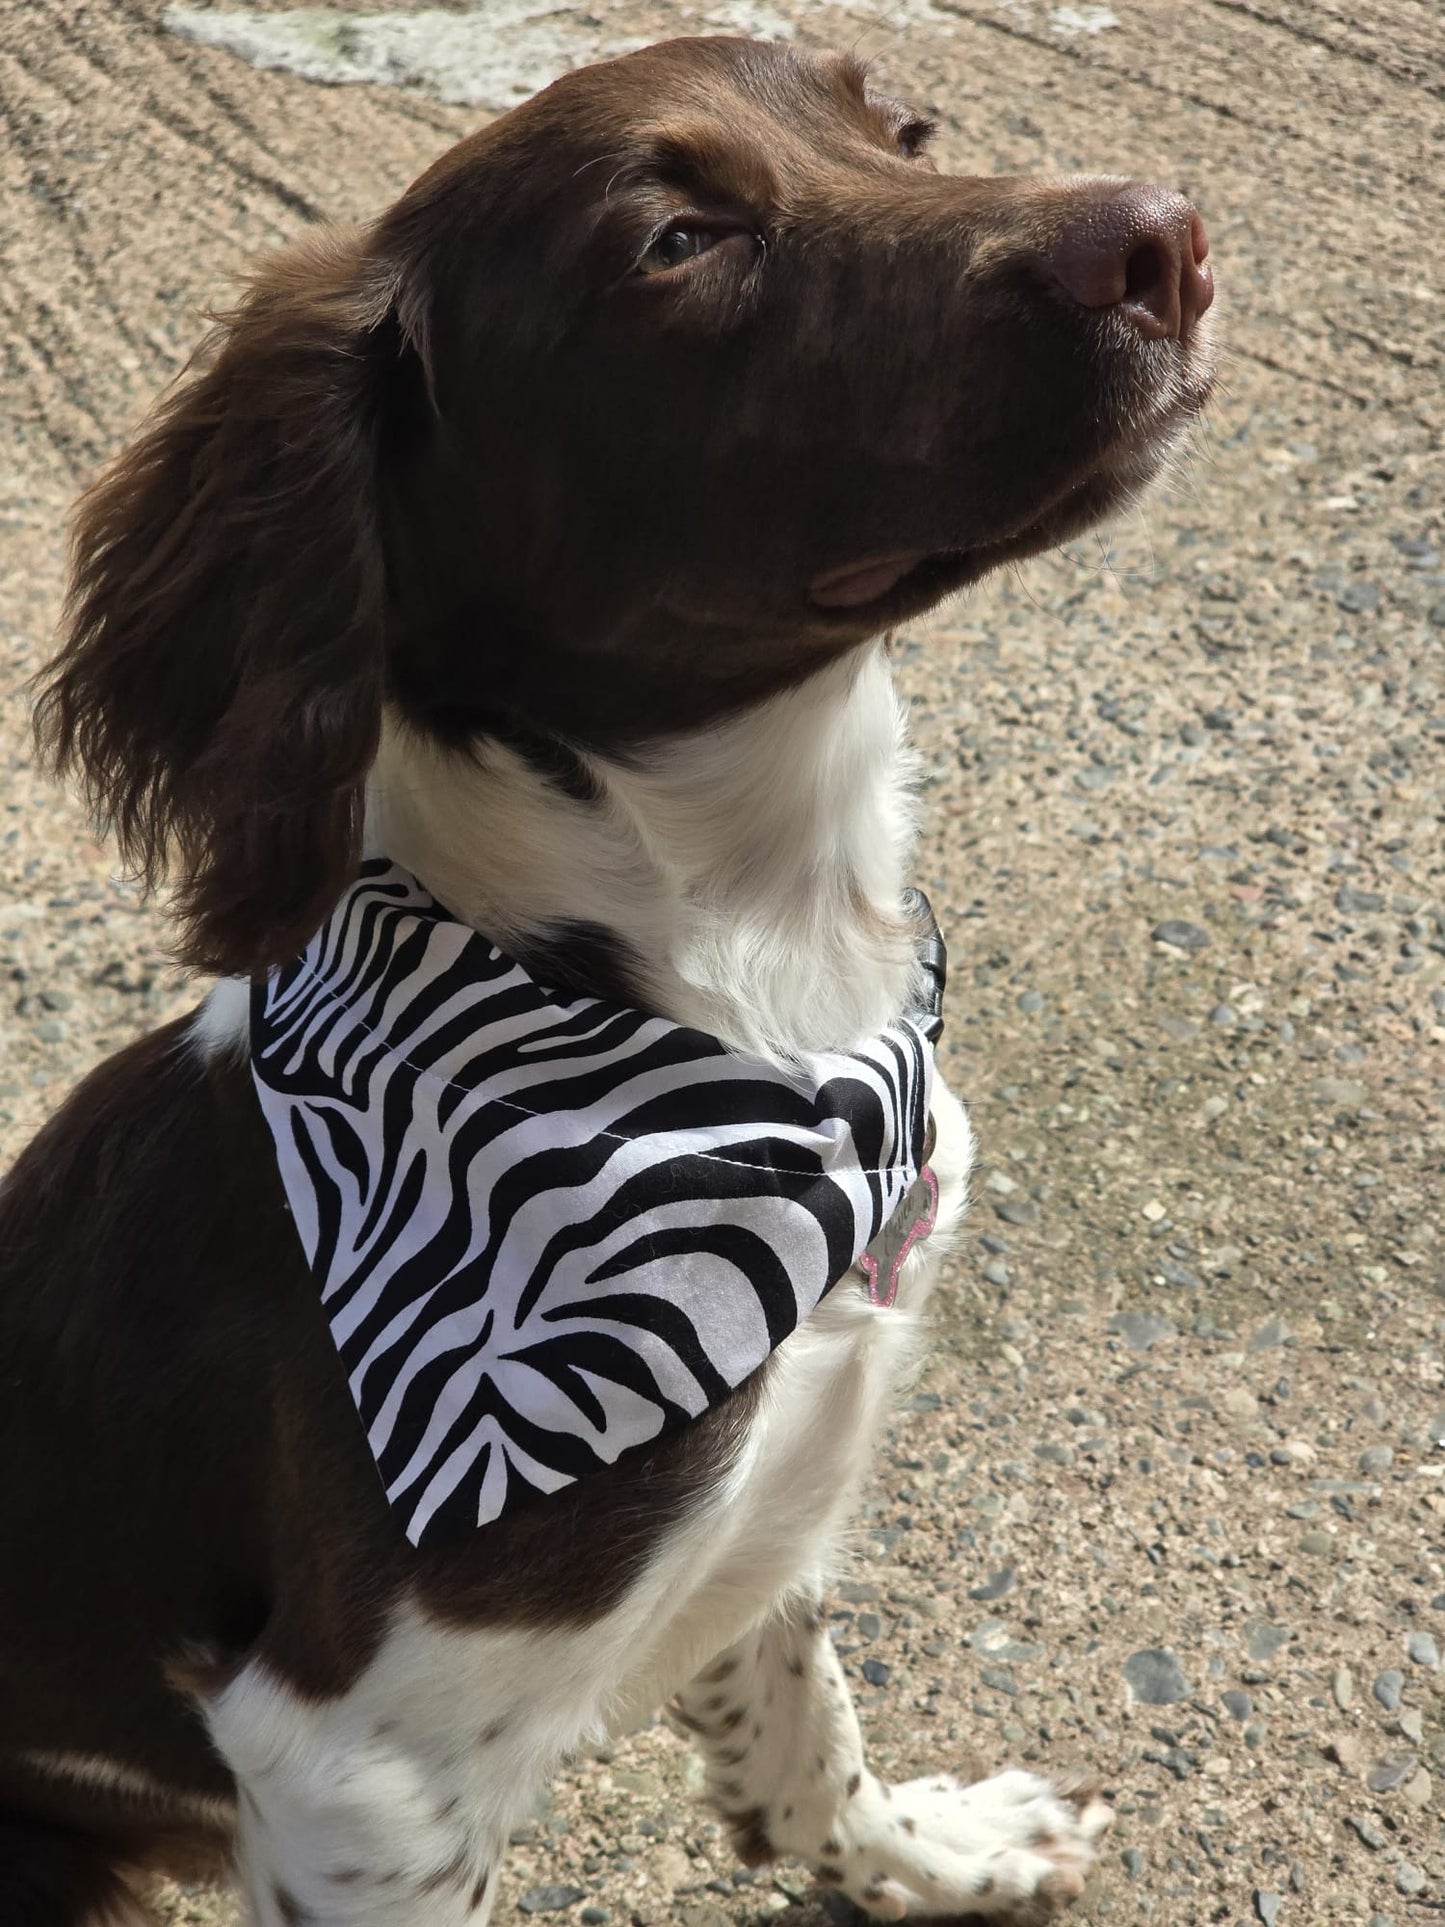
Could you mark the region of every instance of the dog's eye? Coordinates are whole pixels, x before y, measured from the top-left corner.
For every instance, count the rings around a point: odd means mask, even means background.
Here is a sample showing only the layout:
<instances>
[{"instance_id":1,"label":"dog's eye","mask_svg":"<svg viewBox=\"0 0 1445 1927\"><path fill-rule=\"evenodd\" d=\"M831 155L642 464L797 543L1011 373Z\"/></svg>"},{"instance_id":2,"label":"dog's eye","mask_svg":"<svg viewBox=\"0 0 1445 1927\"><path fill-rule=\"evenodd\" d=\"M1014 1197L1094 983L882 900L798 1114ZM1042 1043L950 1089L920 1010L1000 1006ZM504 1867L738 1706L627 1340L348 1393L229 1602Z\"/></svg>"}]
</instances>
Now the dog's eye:
<instances>
[{"instance_id":1,"label":"dog's eye","mask_svg":"<svg viewBox=\"0 0 1445 1927\"><path fill-rule=\"evenodd\" d=\"M937 131L937 123L929 119L919 118L905 123L899 130L896 138L899 152L906 159L921 158Z\"/></svg>"},{"instance_id":2,"label":"dog's eye","mask_svg":"<svg viewBox=\"0 0 1445 1927\"><path fill-rule=\"evenodd\" d=\"M653 241L640 258L638 265L641 272L648 274L664 273L678 267L710 250L723 238L719 232L678 224L667 229Z\"/></svg>"}]
</instances>

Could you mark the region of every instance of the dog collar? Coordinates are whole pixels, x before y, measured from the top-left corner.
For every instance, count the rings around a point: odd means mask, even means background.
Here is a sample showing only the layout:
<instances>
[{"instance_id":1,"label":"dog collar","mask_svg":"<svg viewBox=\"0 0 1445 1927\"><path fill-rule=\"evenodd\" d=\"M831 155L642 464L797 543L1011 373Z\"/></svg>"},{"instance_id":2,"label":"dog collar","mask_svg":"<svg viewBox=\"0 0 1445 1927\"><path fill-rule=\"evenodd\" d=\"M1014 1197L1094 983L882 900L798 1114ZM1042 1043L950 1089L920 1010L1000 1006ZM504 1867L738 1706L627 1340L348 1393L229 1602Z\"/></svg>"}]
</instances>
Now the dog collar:
<instances>
[{"instance_id":1,"label":"dog collar","mask_svg":"<svg viewBox=\"0 0 1445 1927\"><path fill-rule=\"evenodd\" d=\"M613 1002L556 992L438 905L412 876L385 861L371 861L301 956L253 987L252 1069L284 1189L372 1455L404 1534L418 1547L472 1530L677 1428L724 1400L863 1258L877 1302L890 1302L903 1254L918 1238L932 1063L926 1017L897 1022L857 1051L815 1054L787 1068L727 1049L714 1037Z\"/></svg>"}]
</instances>

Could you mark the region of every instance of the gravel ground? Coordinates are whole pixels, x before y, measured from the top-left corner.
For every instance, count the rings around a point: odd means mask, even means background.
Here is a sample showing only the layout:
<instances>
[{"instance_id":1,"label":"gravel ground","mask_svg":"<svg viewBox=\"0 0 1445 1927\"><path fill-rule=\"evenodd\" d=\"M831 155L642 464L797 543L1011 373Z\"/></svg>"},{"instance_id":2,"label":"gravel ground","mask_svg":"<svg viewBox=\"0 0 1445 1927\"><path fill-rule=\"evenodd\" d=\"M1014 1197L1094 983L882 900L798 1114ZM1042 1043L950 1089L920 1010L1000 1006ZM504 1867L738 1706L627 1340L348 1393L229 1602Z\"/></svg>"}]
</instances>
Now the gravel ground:
<instances>
[{"instance_id":1,"label":"gravel ground","mask_svg":"<svg viewBox=\"0 0 1445 1927\"><path fill-rule=\"evenodd\" d=\"M1438 182L1445 148L1445 27L1433 0L1117 0L1111 9L993 0L909 0L905 7L791 8L807 39L856 45L942 118L947 162L981 170L1120 169L1182 184L1209 221L1229 349L1222 395L1197 450L1163 494L1111 536L988 585L902 638L899 661L927 764L931 818L920 874L951 937L955 976L945 1062L981 1133L981 1181L928 1368L888 1442L832 1621L882 1770L903 1774L963 1758L1094 1765L1120 1816L1079 1921L1394 1926L1442 1918L1445 1592L1445 854L1445 496ZM0 1123L8 1155L96 1058L195 997L162 960L165 932L29 762L23 681L45 654L61 586L65 506L176 368L230 272L310 219L377 208L477 115L412 87L326 86L163 31L156 0L0 0L6 457L0 467L4 567L0 955ZM787 1867L740 1875L693 1798L697 1767L662 1721L579 1763L517 1842L499 1918L531 1913L598 1927L822 1926L843 1916ZM614 5L574 19L606 39L696 24L682 7ZM167 1919L218 1927L237 1918L224 1896L171 1892Z\"/></svg>"}]
</instances>

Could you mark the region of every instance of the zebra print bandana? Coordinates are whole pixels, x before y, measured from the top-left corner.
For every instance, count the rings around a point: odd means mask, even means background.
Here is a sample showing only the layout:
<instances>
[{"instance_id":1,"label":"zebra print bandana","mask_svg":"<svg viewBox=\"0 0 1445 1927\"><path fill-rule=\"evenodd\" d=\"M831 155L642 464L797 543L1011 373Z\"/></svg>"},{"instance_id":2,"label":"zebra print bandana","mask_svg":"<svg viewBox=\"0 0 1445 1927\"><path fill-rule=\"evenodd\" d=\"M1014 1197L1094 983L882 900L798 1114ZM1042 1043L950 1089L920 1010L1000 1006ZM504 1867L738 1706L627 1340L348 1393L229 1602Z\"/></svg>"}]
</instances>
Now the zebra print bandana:
<instances>
[{"instance_id":1,"label":"zebra print bandana","mask_svg":"<svg viewBox=\"0 0 1445 1927\"><path fill-rule=\"evenodd\" d=\"M857 1053L818 1054L790 1071L727 1050L713 1037L614 1003L548 990L478 933L449 916L409 874L373 860L299 958L254 986L251 1065L287 1196L386 1495L412 1544L428 1545L476 1528L676 1428L727 1398L854 1265L919 1180L929 1106L932 1048L911 1021L892 1027Z\"/></svg>"}]
</instances>

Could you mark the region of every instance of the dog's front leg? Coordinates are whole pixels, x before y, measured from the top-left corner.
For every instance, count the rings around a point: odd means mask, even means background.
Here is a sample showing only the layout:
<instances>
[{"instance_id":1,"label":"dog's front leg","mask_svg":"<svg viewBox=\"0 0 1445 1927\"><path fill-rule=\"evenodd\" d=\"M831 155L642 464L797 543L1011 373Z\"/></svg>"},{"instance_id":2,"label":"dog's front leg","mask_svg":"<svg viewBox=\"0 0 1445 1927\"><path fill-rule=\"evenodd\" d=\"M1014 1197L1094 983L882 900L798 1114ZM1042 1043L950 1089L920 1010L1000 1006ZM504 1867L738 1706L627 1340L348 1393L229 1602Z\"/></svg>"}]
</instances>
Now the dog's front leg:
<instances>
[{"instance_id":1,"label":"dog's front leg","mask_svg":"<svg viewBox=\"0 0 1445 1927\"><path fill-rule=\"evenodd\" d=\"M463 1815L457 1796L421 1791L406 1774L378 1773L376 1757L362 1752L355 1761L335 1760L336 1784L330 1793L273 1783L271 1775L240 1785L236 1861L247 1927L425 1927L487 1927L507 1836L503 1827Z\"/></svg>"},{"instance_id":2,"label":"dog's front leg","mask_svg":"<svg viewBox=\"0 0 1445 1927\"><path fill-rule=\"evenodd\" d=\"M1043 1921L1077 1897L1110 1813L1088 1788L1014 1770L968 1785L941 1774L889 1787L868 1770L852 1699L819 1610L811 1606L774 1619L717 1657L676 1700L677 1711L704 1749L710 1797L730 1826L738 1855L749 1865L787 1856L808 1862L818 1879L883 1918L984 1915L1017 1921Z\"/></svg>"},{"instance_id":3,"label":"dog's front leg","mask_svg":"<svg viewBox=\"0 0 1445 1927\"><path fill-rule=\"evenodd\" d=\"M284 1770L250 1776L240 1783L236 1864L245 1903L246 1927L436 1927L487 1927L507 1838L506 1824L448 1788L445 1774L434 1781L384 1741L358 1745L354 1753L331 1752L324 1781Z\"/></svg>"},{"instance_id":4,"label":"dog's front leg","mask_svg":"<svg viewBox=\"0 0 1445 1927\"><path fill-rule=\"evenodd\" d=\"M402 1608L381 1648L346 1691L324 1699L302 1692L261 1661L254 1661L219 1691L199 1698L214 1743L231 1768L238 1786L236 1864L252 1927L487 1927L509 1833L532 1813L560 1758L598 1723L586 1666L598 1656L587 1635L501 1630L460 1631Z\"/></svg>"}]
</instances>

